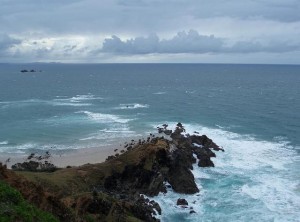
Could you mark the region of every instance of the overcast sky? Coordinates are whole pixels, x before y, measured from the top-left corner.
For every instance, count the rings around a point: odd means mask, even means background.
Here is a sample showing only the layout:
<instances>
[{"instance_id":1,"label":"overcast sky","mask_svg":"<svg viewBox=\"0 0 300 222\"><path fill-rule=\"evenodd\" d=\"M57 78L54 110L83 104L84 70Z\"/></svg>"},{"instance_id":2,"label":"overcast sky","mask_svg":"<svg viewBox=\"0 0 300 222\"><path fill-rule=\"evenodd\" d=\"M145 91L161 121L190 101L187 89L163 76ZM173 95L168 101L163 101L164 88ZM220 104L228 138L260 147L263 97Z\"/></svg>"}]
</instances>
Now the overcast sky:
<instances>
[{"instance_id":1,"label":"overcast sky","mask_svg":"<svg viewBox=\"0 0 300 222\"><path fill-rule=\"evenodd\" d=\"M153 62L246 63L263 63L300 64L300 0L109 0L0 0L0 62Z\"/></svg>"}]
</instances>

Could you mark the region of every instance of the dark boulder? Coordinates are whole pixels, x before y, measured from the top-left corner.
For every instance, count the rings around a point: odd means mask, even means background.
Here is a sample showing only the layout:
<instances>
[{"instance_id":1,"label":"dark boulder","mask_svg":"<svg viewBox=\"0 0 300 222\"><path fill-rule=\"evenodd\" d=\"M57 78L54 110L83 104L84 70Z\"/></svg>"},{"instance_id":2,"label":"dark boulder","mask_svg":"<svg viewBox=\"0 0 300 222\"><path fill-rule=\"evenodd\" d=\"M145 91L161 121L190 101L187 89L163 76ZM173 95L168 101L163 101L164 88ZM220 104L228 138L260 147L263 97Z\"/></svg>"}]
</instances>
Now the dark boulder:
<instances>
[{"instance_id":1,"label":"dark boulder","mask_svg":"<svg viewBox=\"0 0 300 222\"><path fill-rule=\"evenodd\" d=\"M171 135L172 134L172 130L164 130L163 132L167 135Z\"/></svg>"},{"instance_id":2,"label":"dark boulder","mask_svg":"<svg viewBox=\"0 0 300 222\"><path fill-rule=\"evenodd\" d=\"M178 149L172 153L174 158L170 167L168 178L168 181L174 190L176 192L180 193L193 194L199 192L199 190L195 182L194 177L190 169L192 165L191 157L193 157L192 154L188 155L189 152L187 152L184 150Z\"/></svg>"},{"instance_id":3,"label":"dark boulder","mask_svg":"<svg viewBox=\"0 0 300 222\"><path fill-rule=\"evenodd\" d=\"M177 200L177 205L188 205L188 203L186 199L180 198Z\"/></svg>"},{"instance_id":4,"label":"dark boulder","mask_svg":"<svg viewBox=\"0 0 300 222\"><path fill-rule=\"evenodd\" d=\"M188 168L184 167L175 166L175 167L170 169L169 176L168 180L172 187L175 192L189 194L193 194L199 192L199 190L194 180L194 177L192 173Z\"/></svg>"},{"instance_id":5,"label":"dark boulder","mask_svg":"<svg viewBox=\"0 0 300 222\"><path fill-rule=\"evenodd\" d=\"M214 167L214 163L208 158L202 158L204 159L200 159L198 163L198 166L201 167Z\"/></svg>"}]
</instances>

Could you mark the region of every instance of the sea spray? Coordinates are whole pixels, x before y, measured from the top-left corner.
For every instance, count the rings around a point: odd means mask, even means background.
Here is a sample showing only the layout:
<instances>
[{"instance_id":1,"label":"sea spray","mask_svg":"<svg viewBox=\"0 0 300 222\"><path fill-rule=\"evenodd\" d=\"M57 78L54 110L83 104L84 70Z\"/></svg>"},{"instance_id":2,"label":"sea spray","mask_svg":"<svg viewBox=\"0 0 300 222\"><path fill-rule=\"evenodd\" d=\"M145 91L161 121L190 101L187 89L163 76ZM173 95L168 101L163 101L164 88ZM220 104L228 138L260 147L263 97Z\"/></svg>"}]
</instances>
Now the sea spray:
<instances>
[{"instance_id":1,"label":"sea spray","mask_svg":"<svg viewBox=\"0 0 300 222\"><path fill-rule=\"evenodd\" d=\"M250 221L260 217L260 221L268 221L272 220L279 221L283 220L292 221L297 221L300 216L300 197L296 194L298 183L287 179L296 174L288 169L288 165L293 163L297 158L296 151L292 149L288 144L280 142L259 141L252 137L245 135L241 135L220 129L209 128L198 125L192 125L186 124L186 132L191 134L195 131L201 135L205 134L214 139L216 143L221 145L225 148L226 152L214 159L215 168L199 168L195 163L192 171L194 175L196 183L200 190L199 194L189 195L183 195L176 193L170 188L166 194L161 193L153 199L159 203L162 209L162 216L159 218L163 221L198 221L200 217L202 221L218 221L221 217L223 221L230 221L235 220ZM188 208L183 208L176 205L177 198L185 198L189 204ZM192 208L196 213L189 214ZM176 123L168 123L172 126Z\"/></svg>"}]
</instances>

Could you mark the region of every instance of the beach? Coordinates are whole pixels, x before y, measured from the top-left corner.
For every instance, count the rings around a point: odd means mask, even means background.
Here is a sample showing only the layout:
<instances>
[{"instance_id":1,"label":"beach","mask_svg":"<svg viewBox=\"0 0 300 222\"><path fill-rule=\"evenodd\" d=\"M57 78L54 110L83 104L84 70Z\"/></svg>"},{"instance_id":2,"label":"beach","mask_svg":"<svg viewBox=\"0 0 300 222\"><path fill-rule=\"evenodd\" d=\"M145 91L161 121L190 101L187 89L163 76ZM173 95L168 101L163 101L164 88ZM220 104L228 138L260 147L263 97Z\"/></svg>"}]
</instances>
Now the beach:
<instances>
[{"instance_id":1,"label":"beach","mask_svg":"<svg viewBox=\"0 0 300 222\"><path fill-rule=\"evenodd\" d=\"M188 220L194 216L213 221L224 217L228 222L242 218L246 221L255 217L263 221L284 219L296 222L300 212L299 175L299 126L298 122L300 105L299 98L300 71L299 66L269 65L175 64L94 64L87 65L73 64L39 64L33 67L29 65L18 65L0 65L0 90L1 94L0 109L0 159L4 162L10 157L9 167L16 162L23 162L32 153L42 155L49 151L51 155L51 163L64 169L68 166L78 166L83 164L103 162L109 156L115 154L114 149L122 149L126 142L130 143L132 139L145 139L152 133L158 132L156 127L166 123L172 130L179 121L184 124L187 134L206 135L226 150L222 153L218 152L213 160L215 167L204 169L194 167L193 174L200 191L199 195L184 195L188 202L196 202L194 208L198 215L195 216L173 204L178 197L177 193L170 191L167 195L159 194L155 199L163 209L162 221ZM19 73L23 69L44 70L37 73Z\"/></svg>"},{"instance_id":2,"label":"beach","mask_svg":"<svg viewBox=\"0 0 300 222\"><path fill-rule=\"evenodd\" d=\"M80 166L86 164L90 164L101 163L105 161L108 156L113 155L115 154L114 149L117 149L117 146L106 146L104 147L95 147L85 148L73 150L63 154L54 154L47 160L50 164L51 163L60 168L64 168L68 166ZM29 160L27 160L27 159L29 155L19 154L2 154L0 157L0 162L5 163L7 159L10 159L6 166L11 169L11 166L17 163L22 163Z\"/></svg>"}]
</instances>

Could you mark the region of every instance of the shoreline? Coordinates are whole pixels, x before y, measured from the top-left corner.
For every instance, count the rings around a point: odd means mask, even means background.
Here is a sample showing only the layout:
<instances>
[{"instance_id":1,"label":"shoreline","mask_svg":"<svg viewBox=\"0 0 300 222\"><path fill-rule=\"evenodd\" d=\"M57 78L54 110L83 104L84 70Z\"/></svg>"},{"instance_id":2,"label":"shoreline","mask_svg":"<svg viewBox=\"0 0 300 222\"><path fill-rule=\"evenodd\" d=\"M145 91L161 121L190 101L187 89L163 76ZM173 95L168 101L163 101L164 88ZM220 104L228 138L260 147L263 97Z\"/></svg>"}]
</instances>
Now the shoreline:
<instances>
[{"instance_id":1,"label":"shoreline","mask_svg":"<svg viewBox=\"0 0 300 222\"><path fill-rule=\"evenodd\" d=\"M120 151L125 150L126 152L125 144L130 144L133 139L136 143L140 139L145 139L148 135L148 131L147 133L137 134L140 136L131 136L133 137L115 139L113 143L104 145L100 144L97 146L86 147L82 147L74 149L70 149L65 152L59 154L50 150L45 150L44 152L36 152L37 155L44 155L46 151L50 151L51 157L47 161L53 164L59 168L66 168L67 166L76 167L81 166L87 164L93 164L105 162L106 158L109 156L114 155L118 153L121 154ZM0 162L7 165L7 169L11 169L11 166L17 163L22 163L26 161L30 153L0 153ZM6 160L10 158L10 161L6 164ZM151 133L154 135L157 133ZM116 148L118 150L115 152Z\"/></svg>"},{"instance_id":2,"label":"shoreline","mask_svg":"<svg viewBox=\"0 0 300 222\"><path fill-rule=\"evenodd\" d=\"M82 148L70 150L68 152L61 154L52 154L50 150L51 156L48 161L53 164L57 167L62 168L69 166L75 167L87 164L92 164L101 163L105 161L108 156L116 154L113 149L120 149L120 144L113 144L115 145L110 145L94 147ZM4 152L0 157L0 161L5 165L6 160L10 158L10 160L7 164L7 168L11 169L11 166L17 163L22 163L27 160L28 154L23 154L13 153L9 154Z\"/></svg>"}]
</instances>

